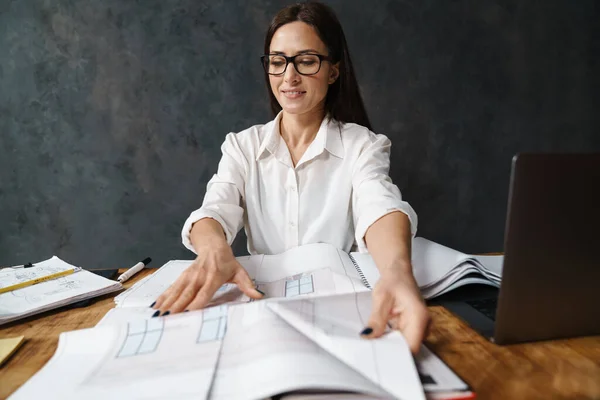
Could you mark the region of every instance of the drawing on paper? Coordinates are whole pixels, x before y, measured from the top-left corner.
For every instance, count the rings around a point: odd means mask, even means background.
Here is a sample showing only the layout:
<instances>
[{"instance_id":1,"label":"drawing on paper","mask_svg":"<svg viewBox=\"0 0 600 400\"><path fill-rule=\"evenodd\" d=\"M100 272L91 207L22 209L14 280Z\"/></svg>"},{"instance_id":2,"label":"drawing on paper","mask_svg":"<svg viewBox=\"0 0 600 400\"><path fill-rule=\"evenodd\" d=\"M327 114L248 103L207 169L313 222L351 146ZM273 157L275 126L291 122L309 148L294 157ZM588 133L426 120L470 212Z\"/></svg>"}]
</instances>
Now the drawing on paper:
<instances>
[{"instance_id":1,"label":"drawing on paper","mask_svg":"<svg viewBox=\"0 0 600 400\"><path fill-rule=\"evenodd\" d=\"M53 286L48 288L50 290L40 292L39 288L46 288L46 286L32 286L6 293L6 295L22 299L29 305L34 305L42 301L46 298L53 295L78 289L82 287L81 282L72 277L60 277L53 280Z\"/></svg>"},{"instance_id":2,"label":"drawing on paper","mask_svg":"<svg viewBox=\"0 0 600 400\"><path fill-rule=\"evenodd\" d=\"M218 306L206 309L203 314L203 322L198 336L197 343L221 340L225 336L227 325L227 306Z\"/></svg>"},{"instance_id":3,"label":"drawing on paper","mask_svg":"<svg viewBox=\"0 0 600 400\"><path fill-rule=\"evenodd\" d=\"M293 297L305 294L309 294L314 292L314 287L313 274L305 276L297 277L292 277L291 279L287 279L285 283L285 297Z\"/></svg>"},{"instance_id":4,"label":"drawing on paper","mask_svg":"<svg viewBox=\"0 0 600 400\"><path fill-rule=\"evenodd\" d=\"M9 286L43 277L75 268L67 264L67 266L60 265L56 266L50 265L43 265L30 269L15 269L9 268L5 270L0 270L0 288Z\"/></svg>"},{"instance_id":5,"label":"drawing on paper","mask_svg":"<svg viewBox=\"0 0 600 400\"><path fill-rule=\"evenodd\" d=\"M113 331L110 347L102 361L89 373L84 381L84 385L101 385L127 382L133 379L151 379L186 374L193 370L202 371L211 374L218 356L226 327L227 306L208 309L198 312L128 322L127 326L121 325L110 325L102 328Z\"/></svg>"},{"instance_id":6,"label":"drawing on paper","mask_svg":"<svg viewBox=\"0 0 600 400\"><path fill-rule=\"evenodd\" d=\"M128 357L143 354L151 353L155 351L159 343L163 333L164 327L164 322L162 318L153 318L134 322L127 323L127 332L121 348L117 354L117 358Z\"/></svg>"}]
</instances>

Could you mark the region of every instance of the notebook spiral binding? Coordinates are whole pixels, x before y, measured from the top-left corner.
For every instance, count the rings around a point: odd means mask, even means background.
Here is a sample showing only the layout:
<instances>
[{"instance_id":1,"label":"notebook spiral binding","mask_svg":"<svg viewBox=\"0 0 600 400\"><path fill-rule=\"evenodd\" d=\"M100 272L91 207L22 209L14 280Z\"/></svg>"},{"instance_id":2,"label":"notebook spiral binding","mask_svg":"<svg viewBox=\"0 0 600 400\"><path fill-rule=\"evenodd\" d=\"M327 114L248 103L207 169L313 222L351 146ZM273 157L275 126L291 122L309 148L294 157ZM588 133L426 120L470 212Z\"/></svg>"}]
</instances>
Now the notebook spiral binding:
<instances>
[{"instance_id":1,"label":"notebook spiral binding","mask_svg":"<svg viewBox=\"0 0 600 400\"><path fill-rule=\"evenodd\" d=\"M362 282L368 289L372 290L372 287L371 287L363 273L358 264L354 258L350 253L349 256L349 257L354 266L358 273L360 277Z\"/></svg>"}]
</instances>

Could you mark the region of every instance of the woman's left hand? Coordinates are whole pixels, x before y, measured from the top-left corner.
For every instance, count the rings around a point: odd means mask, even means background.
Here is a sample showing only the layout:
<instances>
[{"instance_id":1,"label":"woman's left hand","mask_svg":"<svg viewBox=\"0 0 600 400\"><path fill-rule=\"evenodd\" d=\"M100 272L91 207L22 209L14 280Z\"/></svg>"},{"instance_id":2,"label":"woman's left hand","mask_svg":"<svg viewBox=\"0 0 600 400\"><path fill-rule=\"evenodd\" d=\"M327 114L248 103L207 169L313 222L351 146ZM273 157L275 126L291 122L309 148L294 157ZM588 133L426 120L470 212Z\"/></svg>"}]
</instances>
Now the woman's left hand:
<instances>
[{"instance_id":1,"label":"woman's left hand","mask_svg":"<svg viewBox=\"0 0 600 400\"><path fill-rule=\"evenodd\" d=\"M388 321L393 329L399 330L403 335L413 354L418 353L421 344L428 332L431 319L427 308L412 273L412 268L395 268L384 270L372 293L372 312L367 326L362 333L363 337L374 338L381 336L385 331Z\"/></svg>"}]
</instances>

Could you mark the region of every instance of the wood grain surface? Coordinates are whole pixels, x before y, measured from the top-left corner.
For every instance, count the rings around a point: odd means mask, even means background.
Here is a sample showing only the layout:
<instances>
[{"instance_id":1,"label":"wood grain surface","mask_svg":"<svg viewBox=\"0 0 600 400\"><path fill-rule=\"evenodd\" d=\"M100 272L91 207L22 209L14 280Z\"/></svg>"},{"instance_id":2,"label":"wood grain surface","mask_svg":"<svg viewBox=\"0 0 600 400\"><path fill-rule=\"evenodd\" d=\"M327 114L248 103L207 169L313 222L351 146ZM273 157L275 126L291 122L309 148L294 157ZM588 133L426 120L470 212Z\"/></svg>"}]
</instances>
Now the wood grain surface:
<instances>
[{"instance_id":1,"label":"wood grain surface","mask_svg":"<svg viewBox=\"0 0 600 400\"><path fill-rule=\"evenodd\" d=\"M498 346L484 339L442 307L433 305L430 309L433 321L432 329L426 341L427 346L441 357L450 367L470 385L480 399L600 399L600 336L551 341L505 346ZM6 398L17 389L46 364L56 350L59 333L66 331L93 327L114 304L115 293L98 298L93 304L83 308L59 309L41 314L0 327L0 338L25 335L27 341L0 369L0 399ZM126 288L155 270L149 269L141 272L125 284Z\"/></svg>"}]
</instances>

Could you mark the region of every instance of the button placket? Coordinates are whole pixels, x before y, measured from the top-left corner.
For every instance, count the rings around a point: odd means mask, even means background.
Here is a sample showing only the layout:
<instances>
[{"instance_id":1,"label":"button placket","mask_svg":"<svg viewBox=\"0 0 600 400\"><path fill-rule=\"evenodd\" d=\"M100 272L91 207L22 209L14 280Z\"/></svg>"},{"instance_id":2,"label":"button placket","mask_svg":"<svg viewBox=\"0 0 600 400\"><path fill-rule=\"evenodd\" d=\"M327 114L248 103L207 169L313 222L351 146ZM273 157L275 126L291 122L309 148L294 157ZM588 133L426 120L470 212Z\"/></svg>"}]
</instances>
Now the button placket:
<instances>
[{"instance_id":1,"label":"button placket","mask_svg":"<svg viewBox=\"0 0 600 400\"><path fill-rule=\"evenodd\" d=\"M297 178L295 169L290 168L286 185L288 188L288 192L289 206L287 218L288 218L289 238L290 242L288 247L296 247L299 243L298 223L299 207L299 201L297 187Z\"/></svg>"}]
</instances>

